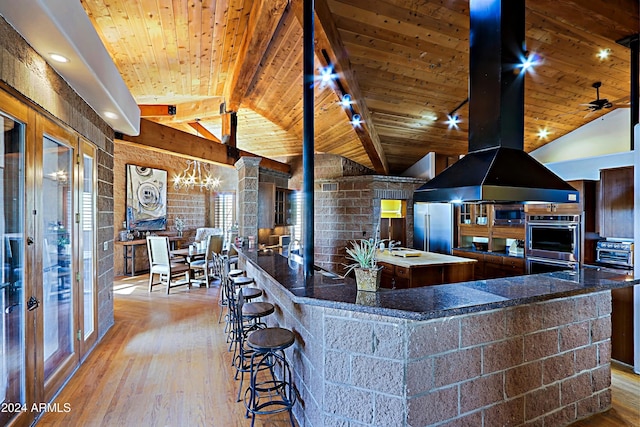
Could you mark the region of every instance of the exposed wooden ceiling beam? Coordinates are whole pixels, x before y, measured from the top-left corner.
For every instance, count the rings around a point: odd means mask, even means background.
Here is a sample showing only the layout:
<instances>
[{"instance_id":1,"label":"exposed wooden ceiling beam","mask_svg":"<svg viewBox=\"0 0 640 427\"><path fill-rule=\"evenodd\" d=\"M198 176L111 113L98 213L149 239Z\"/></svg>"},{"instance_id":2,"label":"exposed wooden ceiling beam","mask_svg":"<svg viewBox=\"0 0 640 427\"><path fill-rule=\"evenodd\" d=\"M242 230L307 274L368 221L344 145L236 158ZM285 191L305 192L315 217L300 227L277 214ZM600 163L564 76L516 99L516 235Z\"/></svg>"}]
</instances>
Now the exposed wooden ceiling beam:
<instances>
[{"instance_id":1,"label":"exposed wooden ceiling beam","mask_svg":"<svg viewBox=\"0 0 640 427\"><path fill-rule=\"evenodd\" d=\"M176 105L155 105L139 104L138 106L140 110L140 117L151 117L168 116L172 116L176 114Z\"/></svg>"},{"instance_id":2,"label":"exposed wooden ceiling beam","mask_svg":"<svg viewBox=\"0 0 640 427\"><path fill-rule=\"evenodd\" d=\"M351 95L354 104L354 109L363 119L364 123L354 128L377 173L389 174L389 166L377 132L373 124L373 120L352 70L346 50L334 21L330 10L325 0L315 0L315 47L316 55L325 66L330 65L325 63L325 54L328 56L334 71L339 75L341 85L345 92ZM292 7L299 22L303 26L302 11L303 0L292 0ZM334 90L339 98L344 94L335 86ZM351 112L345 108L345 113L351 118Z\"/></svg>"},{"instance_id":3,"label":"exposed wooden ceiling beam","mask_svg":"<svg viewBox=\"0 0 640 427\"><path fill-rule=\"evenodd\" d=\"M173 154L183 157L233 166L240 157L262 157L260 166L269 169L289 174L291 173L290 166L286 164L241 150L210 140L206 139L145 119L141 119L140 126L140 135L135 137L126 135L121 136L123 141L139 144L151 150Z\"/></svg>"},{"instance_id":4,"label":"exposed wooden ceiling beam","mask_svg":"<svg viewBox=\"0 0 640 427\"><path fill-rule=\"evenodd\" d=\"M192 122L188 122L189 126L193 128L201 137L211 140L218 143L221 143L221 140L218 138L216 136L203 126L201 125L199 121L196 121Z\"/></svg>"},{"instance_id":5,"label":"exposed wooden ceiling beam","mask_svg":"<svg viewBox=\"0 0 640 427\"><path fill-rule=\"evenodd\" d=\"M255 0L252 5L247 28L243 36L241 47L238 53L232 73L227 79L224 92L226 103L226 110L231 111L237 111L247 91L271 40L285 11L288 0Z\"/></svg>"},{"instance_id":6,"label":"exposed wooden ceiling beam","mask_svg":"<svg viewBox=\"0 0 640 427\"><path fill-rule=\"evenodd\" d=\"M208 118L216 117L220 117L220 105L223 101L223 97L212 97L193 101L178 103L175 106L175 114L170 116L158 116L156 121L166 123L183 123L196 121L196 119L204 120Z\"/></svg>"}]
</instances>

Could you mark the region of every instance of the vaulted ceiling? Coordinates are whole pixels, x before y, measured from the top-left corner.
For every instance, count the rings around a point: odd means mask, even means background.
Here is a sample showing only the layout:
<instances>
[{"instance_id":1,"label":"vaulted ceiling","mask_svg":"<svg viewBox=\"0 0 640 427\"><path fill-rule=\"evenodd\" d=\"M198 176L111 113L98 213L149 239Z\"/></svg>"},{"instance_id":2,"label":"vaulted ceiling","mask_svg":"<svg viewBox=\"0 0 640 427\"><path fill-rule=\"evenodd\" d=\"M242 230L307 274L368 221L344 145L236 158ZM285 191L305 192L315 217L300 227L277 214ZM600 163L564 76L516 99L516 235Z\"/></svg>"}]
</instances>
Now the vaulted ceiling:
<instances>
[{"instance_id":1,"label":"vaulted ceiling","mask_svg":"<svg viewBox=\"0 0 640 427\"><path fill-rule=\"evenodd\" d=\"M222 139L221 103L229 111L238 111L237 148L271 158L302 154L302 0L80 0L138 104L143 105L175 104L176 115L151 116L147 119L196 135L213 134L212 138ZM462 120L457 130L446 125L447 114L463 103L468 94L469 0L316 0L316 63L318 69L332 62L341 84L315 84L315 151L342 155L382 173L398 174L429 152L455 156L467 152L467 104L456 110ZM526 0L526 48L540 60L525 82L525 151L531 151L615 109L629 106L631 50L615 42L639 32L638 0ZM615 104L591 114L585 104L597 99L592 84L601 81L600 96ZM338 104L341 93L348 91L356 102L349 111ZM361 115L365 123L355 128L350 122L352 112ZM547 140L537 135L542 128L550 132ZM598 58L599 51L609 49L608 59Z\"/></svg>"}]
</instances>

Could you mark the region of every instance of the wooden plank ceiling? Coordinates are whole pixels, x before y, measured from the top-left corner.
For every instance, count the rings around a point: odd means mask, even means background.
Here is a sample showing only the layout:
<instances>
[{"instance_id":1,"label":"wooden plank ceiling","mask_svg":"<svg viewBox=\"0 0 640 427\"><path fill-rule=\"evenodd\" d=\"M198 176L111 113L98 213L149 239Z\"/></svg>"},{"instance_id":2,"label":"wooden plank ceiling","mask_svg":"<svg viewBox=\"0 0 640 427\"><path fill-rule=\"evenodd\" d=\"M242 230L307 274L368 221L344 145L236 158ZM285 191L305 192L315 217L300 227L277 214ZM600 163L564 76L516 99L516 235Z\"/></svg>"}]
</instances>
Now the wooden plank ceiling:
<instances>
[{"instance_id":1,"label":"wooden plank ceiling","mask_svg":"<svg viewBox=\"0 0 640 427\"><path fill-rule=\"evenodd\" d=\"M220 105L224 102L238 112L237 148L273 159L302 153L302 28L300 22L302 0L111 0L80 0L138 103L148 105L167 104L176 106L176 115L149 117L153 121L197 135L201 125L217 139L222 139ZM468 97L469 0L316 0L317 68L331 61L340 73L341 87L358 97L352 109L366 120L358 130L350 124L351 113L338 104L341 89L335 85L315 85L315 151L342 155L382 173L399 174L430 151L450 156L467 153L467 105L457 111L462 120L459 129L449 129L445 116ZM525 100L525 151L531 151L615 109L629 106L630 51L615 41L639 32L638 0L527 0L526 29L527 49L538 56L541 62L527 78ZM597 99L592 83L601 81L600 96L616 103L590 115L583 104ZM596 56L602 48L611 51L607 60ZM538 138L540 128L550 131L547 139Z\"/></svg>"}]
</instances>

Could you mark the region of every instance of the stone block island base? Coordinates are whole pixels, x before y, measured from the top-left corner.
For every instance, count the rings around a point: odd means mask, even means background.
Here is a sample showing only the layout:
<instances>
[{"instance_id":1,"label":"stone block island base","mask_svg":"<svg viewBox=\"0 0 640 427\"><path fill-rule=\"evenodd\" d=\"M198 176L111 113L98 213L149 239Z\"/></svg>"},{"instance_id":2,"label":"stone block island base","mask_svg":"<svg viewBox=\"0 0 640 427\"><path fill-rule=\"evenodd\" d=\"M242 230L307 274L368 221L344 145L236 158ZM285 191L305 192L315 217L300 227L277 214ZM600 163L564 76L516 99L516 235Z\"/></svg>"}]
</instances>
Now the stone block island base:
<instances>
[{"instance_id":1,"label":"stone block island base","mask_svg":"<svg viewBox=\"0 0 640 427\"><path fill-rule=\"evenodd\" d=\"M300 399L293 412L301 426L496 426L500 425L563 426L609 408L611 404L610 387L610 288L633 285L616 282L603 272L582 270L577 277L550 274L399 290L382 290L359 305L354 282L319 271L310 279L304 280L300 266L277 254L260 255L240 250L240 263L265 292L266 299L277 306L276 318L268 322L294 330L297 342L288 353Z\"/></svg>"}]
</instances>

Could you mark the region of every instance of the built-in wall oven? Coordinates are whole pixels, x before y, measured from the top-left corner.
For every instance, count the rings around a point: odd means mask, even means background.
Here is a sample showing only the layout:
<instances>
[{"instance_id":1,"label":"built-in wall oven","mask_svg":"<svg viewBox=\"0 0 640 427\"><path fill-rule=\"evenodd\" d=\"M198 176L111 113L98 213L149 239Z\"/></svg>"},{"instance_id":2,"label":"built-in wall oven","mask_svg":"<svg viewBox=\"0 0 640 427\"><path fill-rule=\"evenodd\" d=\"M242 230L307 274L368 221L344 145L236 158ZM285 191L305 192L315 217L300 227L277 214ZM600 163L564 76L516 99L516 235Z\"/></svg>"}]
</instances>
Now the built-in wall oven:
<instances>
[{"instance_id":1,"label":"built-in wall oven","mask_svg":"<svg viewBox=\"0 0 640 427\"><path fill-rule=\"evenodd\" d=\"M526 261L528 274L570 269L575 270L579 269L580 251L580 215L528 215L526 219Z\"/></svg>"}]
</instances>

